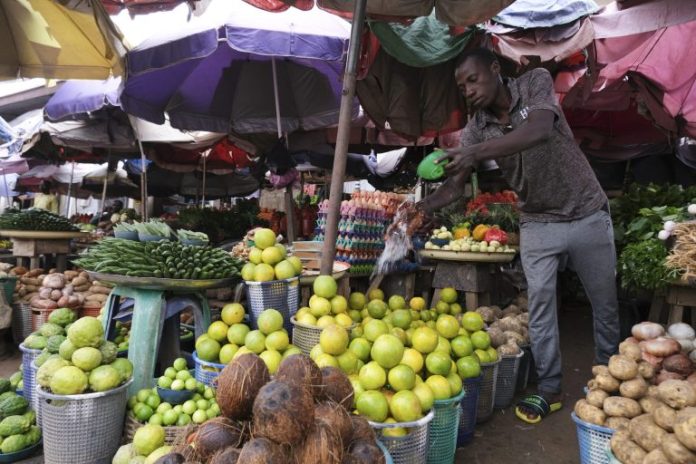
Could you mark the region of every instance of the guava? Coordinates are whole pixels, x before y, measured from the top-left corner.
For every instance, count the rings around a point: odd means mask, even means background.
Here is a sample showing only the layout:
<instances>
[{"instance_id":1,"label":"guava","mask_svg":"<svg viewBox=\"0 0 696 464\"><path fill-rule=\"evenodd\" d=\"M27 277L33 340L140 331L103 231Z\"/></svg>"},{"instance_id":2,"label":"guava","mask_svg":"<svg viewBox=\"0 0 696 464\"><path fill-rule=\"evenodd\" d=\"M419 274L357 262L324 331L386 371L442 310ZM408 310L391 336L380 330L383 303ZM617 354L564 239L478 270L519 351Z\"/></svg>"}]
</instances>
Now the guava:
<instances>
[{"instance_id":1,"label":"guava","mask_svg":"<svg viewBox=\"0 0 696 464\"><path fill-rule=\"evenodd\" d=\"M86 372L93 370L102 363L102 354L98 349L90 347L85 347L81 348L78 348L73 354L71 359L73 364L77 367Z\"/></svg>"},{"instance_id":2,"label":"guava","mask_svg":"<svg viewBox=\"0 0 696 464\"><path fill-rule=\"evenodd\" d=\"M112 459L112 464L129 464L132 458L137 455L133 449L133 444L129 443L120 447Z\"/></svg>"},{"instance_id":3,"label":"guava","mask_svg":"<svg viewBox=\"0 0 696 464\"><path fill-rule=\"evenodd\" d=\"M70 363L62 358L58 356L54 357L51 357L45 361L37 371L36 375L36 379L39 385L48 388L50 385L51 380L53 376L60 368L65 367L70 365Z\"/></svg>"},{"instance_id":4,"label":"guava","mask_svg":"<svg viewBox=\"0 0 696 464\"><path fill-rule=\"evenodd\" d=\"M73 322L77 319L76 313L68 308L58 308L50 313L48 320L51 323L64 327Z\"/></svg>"},{"instance_id":5,"label":"guava","mask_svg":"<svg viewBox=\"0 0 696 464\"><path fill-rule=\"evenodd\" d=\"M66 360L71 361L73 353L78 349L71 343L69 339L64 340L59 347L59 354L62 358Z\"/></svg>"},{"instance_id":6,"label":"guava","mask_svg":"<svg viewBox=\"0 0 696 464\"><path fill-rule=\"evenodd\" d=\"M53 354L46 350L43 350L34 360L34 364L35 364L37 368L42 366L46 361L48 359L52 356L52 355Z\"/></svg>"},{"instance_id":7,"label":"guava","mask_svg":"<svg viewBox=\"0 0 696 464\"><path fill-rule=\"evenodd\" d=\"M81 394L87 389L88 383L87 375L77 367L73 366L68 366L58 369L53 375L50 382L50 388L56 395L70 395Z\"/></svg>"},{"instance_id":8,"label":"guava","mask_svg":"<svg viewBox=\"0 0 696 464\"><path fill-rule=\"evenodd\" d=\"M44 337L48 338L54 335L60 335L64 334L64 329L59 325L47 322L40 327L39 332Z\"/></svg>"},{"instance_id":9,"label":"guava","mask_svg":"<svg viewBox=\"0 0 696 464\"><path fill-rule=\"evenodd\" d=\"M47 338L37 333L29 335L24 341L23 344L26 348L30 349L34 349L41 350L46 348L47 342Z\"/></svg>"},{"instance_id":10,"label":"guava","mask_svg":"<svg viewBox=\"0 0 696 464\"><path fill-rule=\"evenodd\" d=\"M104 333L101 322L95 317L87 316L79 319L72 324L68 330L68 337L74 346L78 348L87 347L99 347L102 341Z\"/></svg>"},{"instance_id":11,"label":"guava","mask_svg":"<svg viewBox=\"0 0 696 464\"><path fill-rule=\"evenodd\" d=\"M128 359L124 358L117 358L109 365L112 367L119 373L122 382L124 382L131 378L133 371L133 367L131 363Z\"/></svg>"},{"instance_id":12,"label":"guava","mask_svg":"<svg viewBox=\"0 0 696 464\"><path fill-rule=\"evenodd\" d=\"M109 364L115 360L117 356L118 352L118 346L114 343L110 341L105 341L98 347L102 355L102 364Z\"/></svg>"},{"instance_id":13,"label":"guava","mask_svg":"<svg viewBox=\"0 0 696 464\"><path fill-rule=\"evenodd\" d=\"M144 464L153 464L156 462L162 457L168 454L173 450L173 446L161 446L150 454L146 459Z\"/></svg>"},{"instance_id":14,"label":"guava","mask_svg":"<svg viewBox=\"0 0 696 464\"><path fill-rule=\"evenodd\" d=\"M118 387L121 382L120 374L116 369L109 365L103 365L92 370L89 376L89 384L92 391L99 392L106 391Z\"/></svg>"},{"instance_id":15,"label":"guava","mask_svg":"<svg viewBox=\"0 0 696 464\"><path fill-rule=\"evenodd\" d=\"M165 431L162 426L153 424L146 424L136 430L133 439L133 450L139 455L148 456L160 447L164 446L165 440Z\"/></svg>"}]
</instances>

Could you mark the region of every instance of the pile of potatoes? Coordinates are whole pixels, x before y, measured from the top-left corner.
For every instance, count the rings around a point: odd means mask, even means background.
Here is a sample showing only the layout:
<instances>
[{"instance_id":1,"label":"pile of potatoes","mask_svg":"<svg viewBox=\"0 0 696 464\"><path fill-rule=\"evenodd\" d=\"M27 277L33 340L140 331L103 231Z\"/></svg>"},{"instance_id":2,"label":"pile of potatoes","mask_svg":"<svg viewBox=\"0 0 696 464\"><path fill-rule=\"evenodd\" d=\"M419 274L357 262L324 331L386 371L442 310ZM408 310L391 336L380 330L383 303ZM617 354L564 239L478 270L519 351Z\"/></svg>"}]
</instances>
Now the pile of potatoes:
<instances>
[{"instance_id":1,"label":"pile of potatoes","mask_svg":"<svg viewBox=\"0 0 696 464\"><path fill-rule=\"evenodd\" d=\"M656 375L654 367L641 359L641 350L636 344L623 342L619 347L620 354L611 357L607 366L593 366L594 378L589 382L587 396L576 403L574 411L579 418L587 422L616 430L611 442L612 450L617 459L625 464L696 464L696 387L688 381L672 379L666 380L657 385L652 384Z\"/></svg>"},{"instance_id":2,"label":"pile of potatoes","mask_svg":"<svg viewBox=\"0 0 696 464\"><path fill-rule=\"evenodd\" d=\"M93 281L84 294L85 300L84 298L83 308L101 308L105 303L112 289L112 285L99 281Z\"/></svg>"},{"instance_id":3,"label":"pile of potatoes","mask_svg":"<svg viewBox=\"0 0 696 464\"><path fill-rule=\"evenodd\" d=\"M85 271L81 272L72 270L68 270L63 273L55 272L50 272L41 279L41 285L37 295L30 300L30 305L34 308L49 310L63 307L67 307L73 309L79 309L84 301L85 298L83 294L90 286L90 282L89 277Z\"/></svg>"},{"instance_id":4,"label":"pile of potatoes","mask_svg":"<svg viewBox=\"0 0 696 464\"><path fill-rule=\"evenodd\" d=\"M528 312L528 302L525 296L519 295L515 301L504 309L497 306L483 306L476 309L484 321L488 326L487 331L491 339L491 344L498 352L499 356L514 356L520 352L520 347L529 345L528 328L529 317Z\"/></svg>"},{"instance_id":5,"label":"pile of potatoes","mask_svg":"<svg viewBox=\"0 0 696 464\"><path fill-rule=\"evenodd\" d=\"M18 277L18 279L13 297L14 301L22 303L28 303L37 295L46 271L43 269L38 268L29 270L21 266L13 268L9 271L9 275L14 275Z\"/></svg>"}]
</instances>

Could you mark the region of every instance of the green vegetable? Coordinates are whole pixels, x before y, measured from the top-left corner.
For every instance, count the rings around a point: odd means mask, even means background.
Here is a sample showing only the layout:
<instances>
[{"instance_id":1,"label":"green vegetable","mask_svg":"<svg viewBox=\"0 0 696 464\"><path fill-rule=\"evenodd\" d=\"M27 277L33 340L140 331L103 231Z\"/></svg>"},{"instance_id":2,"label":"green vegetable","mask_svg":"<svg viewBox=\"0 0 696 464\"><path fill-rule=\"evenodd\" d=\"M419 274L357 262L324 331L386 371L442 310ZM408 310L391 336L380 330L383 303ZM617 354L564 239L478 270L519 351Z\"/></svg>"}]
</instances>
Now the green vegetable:
<instances>
[{"instance_id":1,"label":"green vegetable","mask_svg":"<svg viewBox=\"0 0 696 464\"><path fill-rule=\"evenodd\" d=\"M10 376L11 389L17 389L17 386L22 379L23 379L23 375L21 371L18 371L14 373Z\"/></svg>"},{"instance_id":2,"label":"green vegetable","mask_svg":"<svg viewBox=\"0 0 696 464\"><path fill-rule=\"evenodd\" d=\"M18 434L7 437L3 440L0 446L0 450L4 454L17 452L29 446L29 443L24 435Z\"/></svg>"},{"instance_id":3,"label":"green vegetable","mask_svg":"<svg viewBox=\"0 0 696 464\"><path fill-rule=\"evenodd\" d=\"M23 434L29 431L31 426L31 421L26 417L22 415L12 415L4 418L0 423L0 436L4 437L8 437L12 435Z\"/></svg>"},{"instance_id":4,"label":"green vegetable","mask_svg":"<svg viewBox=\"0 0 696 464\"><path fill-rule=\"evenodd\" d=\"M23 414L26 410L28 406L27 400L21 396L15 395L14 397L10 397L6 398L0 402L0 416L5 417L15 415Z\"/></svg>"},{"instance_id":5,"label":"green vegetable","mask_svg":"<svg viewBox=\"0 0 696 464\"><path fill-rule=\"evenodd\" d=\"M23 416L29 421L31 425L35 425L36 423L36 414L34 410L28 410Z\"/></svg>"},{"instance_id":6,"label":"green vegetable","mask_svg":"<svg viewBox=\"0 0 696 464\"><path fill-rule=\"evenodd\" d=\"M13 230L55 231L78 231L79 229L72 224L67 218L57 215L41 209L32 209L25 210L9 209L0 215L0 229Z\"/></svg>"},{"instance_id":7,"label":"green vegetable","mask_svg":"<svg viewBox=\"0 0 696 464\"><path fill-rule=\"evenodd\" d=\"M12 388L12 384L10 380L8 379L0 378L0 393L9 392Z\"/></svg>"},{"instance_id":8,"label":"green vegetable","mask_svg":"<svg viewBox=\"0 0 696 464\"><path fill-rule=\"evenodd\" d=\"M68 324L74 322L77 318L77 314L72 310L68 308L58 308L50 313L48 320L48 322L64 327Z\"/></svg>"},{"instance_id":9,"label":"green vegetable","mask_svg":"<svg viewBox=\"0 0 696 464\"><path fill-rule=\"evenodd\" d=\"M173 232L171 228L165 223L159 220L151 220L145 223L135 222L133 226L135 230L139 233L160 237L164 239L169 239Z\"/></svg>"},{"instance_id":10,"label":"green vegetable","mask_svg":"<svg viewBox=\"0 0 696 464\"><path fill-rule=\"evenodd\" d=\"M42 350L46 347L47 340L45 337L38 334L31 334L24 340L23 344L26 348Z\"/></svg>"},{"instance_id":11,"label":"green vegetable","mask_svg":"<svg viewBox=\"0 0 696 464\"><path fill-rule=\"evenodd\" d=\"M190 240L198 240L207 243L209 242L209 238L206 233L200 232L196 232L183 229L177 230L177 234L179 241Z\"/></svg>"},{"instance_id":12,"label":"green vegetable","mask_svg":"<svg viewBox=\"0 0 696 464\"><path fill-rule=\"evenodd\" d=\"M620 255L618 266L621 276L621 283L624 288L636 290L640 289L653 290L664 287L668 282L675 279L678 275L678 271L669 269L664 265L668 252L663 242L656 239L649 239L644 241L628 244Z\"/></svg>"},{"instance_id":13,"label":"green vegetable","mask_svg":"<svg viewBox=\"0 0 696 464\"><path fill-rule=\"evenodd\" d=\"M41 437L41 429L37 426L32 424L29 431L24 435L28 446L34 445L40 441Z\"/></svg>"}]
</instances>

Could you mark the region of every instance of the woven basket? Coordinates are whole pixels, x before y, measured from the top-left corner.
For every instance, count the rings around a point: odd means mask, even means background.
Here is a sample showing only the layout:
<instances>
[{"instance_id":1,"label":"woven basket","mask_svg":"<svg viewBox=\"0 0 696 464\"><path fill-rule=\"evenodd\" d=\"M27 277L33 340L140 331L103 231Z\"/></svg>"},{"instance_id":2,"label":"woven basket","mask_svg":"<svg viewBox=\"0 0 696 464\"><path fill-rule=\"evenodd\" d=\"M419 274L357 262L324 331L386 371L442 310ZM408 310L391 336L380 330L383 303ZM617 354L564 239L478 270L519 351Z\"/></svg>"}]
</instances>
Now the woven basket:
<instances>
[{"instance_id":1,"label":"woven basket","mask_svg":"<svg viewBox=\"0 0 696 464\"><path fill-rule=\"evenodd\" d=\"M195 350L192 355L195 365L194 376L197 381L201 382L210 387L216 388L216 380L225 366L224 364L214 363L202 360L203 359L199 359Z\"/></svg>"},{"instance_id":2,"label":"woven basket","mask_svg":"<svg viewBox=\"0 0 696 464\"><path fill-rule=\"evenodd\" d=\"M102 308L101 307L82 307L79 313L81 318L82 317L90 316L93 317L99 317Z\"/></svg>"},{"instance_id":3,"label":"woven basket","mask_svg":"<svg viewBox=\"0 0 696 464\"><path fill-rule=\"evenodd\" d=\"M188 425L186 426L169 426L163 427L165 431L165 445L173 445L183 443L186 437L195 429L195 425ZM126 414L123 436L123 443L129 443L133 441L133 438L136 431L145 424L138 421L129 413Z\"/></svg>"},{"instance_id":4,"label":"woven basket","mask_svg":"<svg viewBox=\"0 0 696 464\"><path fill-rule=\"evenodd\" d=\"M53 464L109 464L117 450L122 436L127 398L127 390L132 380L117 388L104 392L65 396L51 394L38 387L36 392L41 405L41 412L45 462Z\"/></svg>"},{"instance_id":5,"label":"woven basket","mask_svg":"<svg viewBox=\"0 0 696 464\"><path fill-rule=\"evenodd\" d=\"M524 355L524 351L521 350L519 354L511 356L502 356L500 364L498 369L495 394L494 407L500 409L508 408L512 402L515 392L517 384L518 374L521 359Z\"/></svg>"},{"instance_id":6,"label":"woven basket","mask_svg":"<svg viewBox=\"0 0 696 464\"><path fill-rule=\"evenodd\" d=\"M489 419L493 412L496 393L497 373L501 360L500 357L497 361L488 363L481 363L481 372L482 378L480 386L477 407L477 423L481 423Z\"/></svg>"},{"instance_id":7,"label":"woven basket","mask_svg":"<svg viewBox=\"0 0 696 464\"><path fill-rule=\"evenodd\" d=\"M298 322L293 315L290 320L294 327L292 333L292 343L300 349L304 354L309 355L311 350L317 345L319 344L320 336L323 328L309 325ZM349 327L345 328L349 333L358 324L353 324Z\"/></svg>"},{"instance_id":8,"label":"woven basket","mask_svg":"<svg viewBox=\"0 0 696 464\"><path fill-rule=\"evenodd\" d=\"M369 423L376 433L378 439L388 451L392 458L394 464L426 464L429 447L429 424L433 419L435 414L432 409L427 415L417 421L397 423L379 423L370 421ZM403 436L394 437L388 436L384 436L382 432L390 428L405 428L408 433Z\"/></svg>"},{"instance_id":9,"label":"woven basket","mask_svg":"<svg viewBox=\"0 0 696 464\"><path fill-rule=\"evenodd\" d=\"M457 442L458 447L468 444L473 438L476 424L477 408L480 385L483 376L473 378L467 378L463 380L463 389L464 395L460 403L461 411L460 419Z\"/></svg>"},{"instance_id":10,"label":"woven basket","mask_svg":"<svg viewBox=\"0 0 696 464\"><path fill-rule=\"evenodd\" d=\"M32 332L32 313L29 304L23 303L16 303L11 305L13 310L12 317L12 331L14 342L17 344L21 344L25 338L29 336Z\"/></svg>"},{"instance_id":11,"label":"woven basket","mask_svg":"<svg viewBox=\"0 0 696 464\"><path fill-rule=\"evenodd\" d=\"M429 445L427 459L427 464L450 464L454 462L457 445L458 431L460 422L461 410L460 403L466 392L463 391L455 397L443 400L435 400L433 408L435 414L434 418L429 425Z\"/></svg>"},{"instance_id":12,"label":"woven basket","mask_svg":"<svg viewBox=\"0 0 696 464\"><path fill-rule=\"evenodd\" d=\"M20 343L19 348L22 353L23 388L23 396L29 403L34 410L38 412L35 388L35 379L36 369L33 360L41 354L42 350L30 349L25 347Z\"/></svg>"},{"instance_id":13,"label":"woven basket","mask_svg":"<svg viewBox=\"0 0 696 464\"><path fill-rule=\"evenodd\" d=\"M606 450L609 445L610 440L615 430L609 428L600 426L586 422L577 417L573 411L570 416L576 425L578 442L580 453L580 464L609 464L610 460Z\"/></svg>"},{"instance_id":14,"label":"woven basket","mask_svg":"<svg viewBox=\"0 0 696 464\"><path fill-rule=\"evenodd\" d=\"M275 309L282 314L284 322L284 326L290 335L292 332L292 326L290 322L291 317L298 311L300 296L299 277L294 277L288 279L263 282L244 281L245 283L250 320L252 329L258 329L256 322L260 314L265 310L271 308Z\"/></svg>"},{"instance_id":15,"label":"woven basket","mask_svg":"<svg viewBox=\"0 0 696 464\"><path fill-rule=\"evenodd\" d=\"M51 313L55 309L42 309L30 307L31 315L31 321L32 331L34 332L38 331L43 324L47 322L49 317Z\"/></svg>"}]
</instances>

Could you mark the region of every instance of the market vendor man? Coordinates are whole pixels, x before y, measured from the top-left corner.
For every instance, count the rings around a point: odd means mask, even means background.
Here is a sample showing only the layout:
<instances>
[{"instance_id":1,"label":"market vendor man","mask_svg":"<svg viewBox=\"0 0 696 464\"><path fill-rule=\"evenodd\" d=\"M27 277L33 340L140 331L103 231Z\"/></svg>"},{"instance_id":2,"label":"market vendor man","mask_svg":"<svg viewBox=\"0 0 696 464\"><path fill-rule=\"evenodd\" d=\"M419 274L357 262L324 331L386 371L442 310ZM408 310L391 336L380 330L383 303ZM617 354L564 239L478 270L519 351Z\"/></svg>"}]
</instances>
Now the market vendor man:
<instances>
[{"instance_id":1,"label":"market vendor man","mask_svg":"<svg viewBox=\"0 0 696 464\"><path fill-rule=\"evenodd\" d=\"M439 189L418 205L428 214L462 197L469 173L481 162L494 159L508 184L519 195L521 247L521 259L528 285L529 317L529 334L538 376L538 394L526 397L516 406L516 415L525 422L536 423L548 414L561 408L562 369L558 327L556 295L557 273L561 260L567 258L581 280L592 306L594 323L595 363L607 364L609 357L617 351L620 336L615 272L616 262L612 222L608 211L608 200L586 158L577 145L555 96L552 77L546 69L534 69L515 79L502 77L500 65L495 55L487 49L477 49L465 53L456 69L455 79L473 115L463 132L460 148L448 149L438 162L446 162L447 179Z\"/></svg>"}]
</instances>

